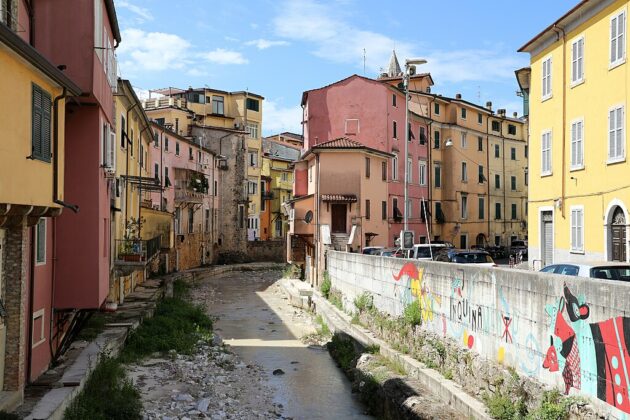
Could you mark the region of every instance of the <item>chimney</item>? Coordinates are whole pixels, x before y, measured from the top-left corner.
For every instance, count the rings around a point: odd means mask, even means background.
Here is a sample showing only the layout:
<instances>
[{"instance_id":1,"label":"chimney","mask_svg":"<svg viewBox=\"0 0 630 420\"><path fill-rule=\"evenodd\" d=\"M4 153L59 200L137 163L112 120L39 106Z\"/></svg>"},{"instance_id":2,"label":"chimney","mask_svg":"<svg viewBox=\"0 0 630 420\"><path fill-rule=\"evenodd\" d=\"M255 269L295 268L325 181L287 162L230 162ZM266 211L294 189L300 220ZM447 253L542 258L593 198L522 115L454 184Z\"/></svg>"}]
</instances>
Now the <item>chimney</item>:
<instances>
[{"instance_id":1,"label":"chimney","mask_svg":"<svg viewBox=\"0 0 630 420\"><path fill-rule=\"evenodd\" d=\"M517 112L513 112L513 117L516 118L518 117L518 113Z\"/></svg>"},{"instance_id":2,"label":"chimney","mask_svg":"<svg viewBox=\"0 0 630 420\"><path fill-rule=\"evenodd\" d=\"M462 95L459 93L457 93L455 98L458 99L462 99Z\"/></svg>"},{"instance_id":3,"label":"chimney","mask_svg":"<svg viewBox=\"0 0 630 420\"><path fill-rule=\"evenodd\" d=\"M486 108L491 111L492 109L492 103L493 102L489 101L487 102L486 103Z\"/></svg>"},{"instance_id":4,"label":"chimney","mask_svg":"<svg viewBox=\"0 0 630 420\"><path fill-rule=\"evenodd\" d=\"M506 110L504 109L498 109L497 112L499 116L505 117L506 113Z\"/></svg>"}]
</instances>

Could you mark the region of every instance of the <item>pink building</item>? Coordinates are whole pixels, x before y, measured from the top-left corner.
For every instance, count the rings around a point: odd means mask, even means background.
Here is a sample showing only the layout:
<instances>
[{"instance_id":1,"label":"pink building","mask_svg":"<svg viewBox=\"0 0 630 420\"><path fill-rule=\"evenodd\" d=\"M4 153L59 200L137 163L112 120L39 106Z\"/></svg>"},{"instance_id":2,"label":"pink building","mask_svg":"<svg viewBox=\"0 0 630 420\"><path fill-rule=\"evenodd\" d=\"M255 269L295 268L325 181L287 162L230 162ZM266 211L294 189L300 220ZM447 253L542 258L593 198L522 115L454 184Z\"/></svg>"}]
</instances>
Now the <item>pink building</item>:
<instances>
[{"instance_id":1,"label":"pink building","mask_svg":"<svg viewBox=\"0 0 630 420\"><path fill-rule=\"evenodd\" d=\"M393 155L388 162L384 162L381 170L387 179L387 197L386 197L388 236L386 245L393 246L403 227L404 185L405 161L409 168L408 225L415 232L416 242L424 242L428 235L421 204L429 199L427 155L428 122L421 116L413 112L409 113L410 131L409 150L408 158L404 159L405 123L405 96L401 89L390 84L356 75L354 75L325 87L304 92L302 98L304 137L304 148L307 153L315 146L333 139L344 137L353 140L373 149ZM299 180L306 176L296 166L296 196L303 194ZM427 83L432 84L428 75Z\"/></svg>"}]
</instances>

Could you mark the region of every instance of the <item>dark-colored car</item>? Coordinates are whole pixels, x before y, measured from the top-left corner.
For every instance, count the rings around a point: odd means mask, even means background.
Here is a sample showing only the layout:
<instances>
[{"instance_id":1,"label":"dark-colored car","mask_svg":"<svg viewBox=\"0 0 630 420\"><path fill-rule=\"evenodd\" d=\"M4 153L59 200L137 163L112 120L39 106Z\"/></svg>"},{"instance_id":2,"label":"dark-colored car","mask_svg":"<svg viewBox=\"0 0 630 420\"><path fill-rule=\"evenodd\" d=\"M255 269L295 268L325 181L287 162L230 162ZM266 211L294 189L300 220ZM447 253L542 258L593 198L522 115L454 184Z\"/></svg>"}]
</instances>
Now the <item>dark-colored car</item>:
<instances>
[{"instance_id":1,"label":"dark-colored car","mask_svg":"<svg viewBox=\"0 0 630 420\"><path fill-rule=\"evenodd\" d=\"M465 264L474 264L491 267L495 267L497 266L489 253L485 251L475 250L447 249L439 252L434 259L435 261L456 263Z\"/></svg>"},{"instance_id":2,"label":"dark-colored car","mask_svg":"<svg viewBox=\"0 0 630 420\"><path fill-rule=\"evenodd\" d=\"M519 240L515 240L511 242L510 251L510 255L513 256L517 255L520 253L522 256L524 261L527 261L528 257L528 246L526 242L527 241Z\"/></svg>"}]
</instances>

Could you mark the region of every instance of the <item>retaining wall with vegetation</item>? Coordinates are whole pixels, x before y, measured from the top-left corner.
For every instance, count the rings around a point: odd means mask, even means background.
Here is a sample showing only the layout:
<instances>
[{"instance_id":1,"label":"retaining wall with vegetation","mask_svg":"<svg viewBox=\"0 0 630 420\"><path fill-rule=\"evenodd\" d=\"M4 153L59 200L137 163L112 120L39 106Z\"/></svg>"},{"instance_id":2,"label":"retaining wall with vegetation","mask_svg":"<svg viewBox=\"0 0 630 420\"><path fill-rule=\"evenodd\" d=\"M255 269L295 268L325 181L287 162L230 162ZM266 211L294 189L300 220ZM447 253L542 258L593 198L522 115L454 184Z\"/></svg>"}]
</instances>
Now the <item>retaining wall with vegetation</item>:
<instances>
[{"instance_id":1,"label":"retaining wall with vegetation","mask_svg":"<svg viewBox=\"0 0 630 420\"><path fill-rule=\"evenodd\" d=\"M338 252L328 252L328 269L334 293L340 293L344 308L356 308L355 299L368 295L374 311L365 311L357 319L407 352L416 353L435 362L444 374L458 380L474 394L491 395L511 383L508 392L519 389L532 401L523 401L532 408L544 398L542 391L535 386L539 381L566 394L591 397L598 412L613 418L626 418L630 410L628 395L630 359L627 348L630 343L630 291L630 285L618 282L551 275L534 272L484 268L432 262L422 262ZM419 325L408 332L385 327L393 321L381 318L384 313L393 318L415 315ZM510 375L501 379L500 368L505 367ZM586 411L591 411L589 406L579 404ZM519 396L509 395L513 402Z\"/></svg>"}]
</instances>

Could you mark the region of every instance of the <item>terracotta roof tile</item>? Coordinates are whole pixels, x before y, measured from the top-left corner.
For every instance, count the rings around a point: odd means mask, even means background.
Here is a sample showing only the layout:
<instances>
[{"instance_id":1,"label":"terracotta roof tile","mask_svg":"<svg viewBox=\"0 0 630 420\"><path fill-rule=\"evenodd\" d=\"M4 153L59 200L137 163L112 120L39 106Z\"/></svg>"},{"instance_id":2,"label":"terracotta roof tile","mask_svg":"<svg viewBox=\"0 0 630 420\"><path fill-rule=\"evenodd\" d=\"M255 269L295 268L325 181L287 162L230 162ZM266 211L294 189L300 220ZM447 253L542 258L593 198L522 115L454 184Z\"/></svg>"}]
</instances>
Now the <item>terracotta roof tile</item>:
<instances>
[{"instance_id":1,"label":"terracotta roof tile","mask_svg":"<svg viewBox=\"0 0 630 420\"><path fill-rule=\"evenodd\" d=\"M321 199L322 197L322 201L327 202L357 202L357 196L353 194L322 194Z\"/></svg>"}]
</instances>

